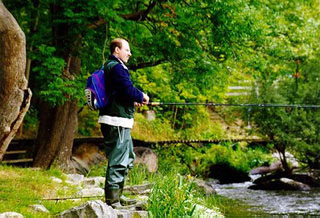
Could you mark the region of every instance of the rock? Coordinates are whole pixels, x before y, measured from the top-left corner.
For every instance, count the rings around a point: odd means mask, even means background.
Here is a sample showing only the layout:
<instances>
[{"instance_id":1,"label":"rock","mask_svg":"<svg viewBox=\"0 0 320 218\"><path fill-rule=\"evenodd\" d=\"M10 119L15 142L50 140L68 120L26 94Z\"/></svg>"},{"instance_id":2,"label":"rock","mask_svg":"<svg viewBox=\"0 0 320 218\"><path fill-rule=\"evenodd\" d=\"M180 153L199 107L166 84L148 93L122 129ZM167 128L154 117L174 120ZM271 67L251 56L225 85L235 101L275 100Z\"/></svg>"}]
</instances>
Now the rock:
<instances>
[{"instance_id":1,"label":"rock","mask_svg":"<svg viewBox=\"0 0 320 218\"><path fill-rule=\"evenodd\" d=\"M82 185L85 186L90 186L88 185L100 187L101 186L105 183L105 177L92 177L88 178L84 178L82 181Z\"/></svg>"},{"instance_id":2,"label":"rock","mask_svg":"<svg viewBox=\"0 0 320 218\"><path fill-rule=\"evenodd\" d=\"M24 216L22 214L14 212L4 212L6 213L1 213L0 216L0 218L23 218Z\"/></svg>"},{"instance_id":3,"label":"rock","mask_svg":"<svg viewBox=\"0 0 320 218\"><path fill-rule=\"evenodd\" d=\"M43 205L35 204L34 205L30 205L31 208L36 211L46 213L50 213Z\"/></svg>"},{"instance_id":4,"label":"rock","mask_svg":"<svg viewBox=\"0 0 320 218\"><path fill-rule=\"evenodd\" d=\"M81 190L77 193L77 196L85 197L98 196L104 196L104 189L98 187L92 186L94 187L87 187Z\"/></svg>"},{"instance_id":5,"label":"rock","mask_svg":"<svg viewBox=\"0 0 320 218\"><path fill-rule=\"evenodd\" d=\"M285 156L287 161L292 168L298 168L299 166L299 164L297 160L294 156L294 155L288 152L285 152ZM277 153L273 153L272 156L273 157L277 159L279 161L280 161L280 157L279 153L275 152Z\"/></svg>"},{"instance_id":6,"label":"rock","mask_svg":"<svg viewBox=\"0 0 320 218\"><path fill-rule=\"evenodd\" d=\"M133 217L134 218L148 218L148 211L135 211L132 213Z\"/></svg>"},{"instance_id":7,"label":"rock","mask_svg":"<svg viewBox=\"0 0 320 218\"><path fill-rule=\"evenodd\" d=\"M86 174L89 172L90 168L92 165L96 165L100 163L105 163L106 159L105 155L99 150L99 146L96 145L92 143L83 143L78 146L75 150L71 159L71 163L70 163L75 170L77 172L78 172L82 174Z\"/></svg>"},{"instance_id":8,"label":"rock","mask_svg":"<svg viewBox=\"0 0 320 218\"><path fill-rule=\"evenodd\" d=\"M279 179L283 177L287 177L288 175L287 173L283 172L276 172L269 174L265 176L260 177L253 181L254 184L259 184L264 183L271 180L275 179Z\"/></svg>"},{"instance_id":9,"label":"rock","mask_svg":"<svg viewBox=\"0 0 320 218\"><path fill-rule=\"evenodd\" d=\"M67 180L70 181L71 184L78 185L83 181L85 177L83 175L77 174L67 174Z\"/></svg>"},{"instance_id":10,"label":"rock","mask_svg":"<svg viewBox=\"0 0 320 218\"><path fill-rule=\"evenodd\" d=\"M85 162L86 164L90 166L92 165L96 165L102 162L106 162L106 158L104 154L99 150L99 146L95 145L97 144L89 143L82 143L84 144L80 144L75 150L73 154L73 156L78 158Z\"/></svg>"},{"instance_id":11,"label":"rock","mask_svg":"<svg viewBox=\"0 0 320 218\"><path fill-rule=\"evenodd\" d=\"M89 165L84 161L77 157L73 156L71 158L70 164L70 168L73 168L75 171L76 172L80 173L84 175L88 173L90 169Z\"/></svg>"},{"instance_id":12,"label":"rock","mask_svg":"<svg viewBox=\"0 0 320 218\"><path fill-rule=\"evenodd\" d=\"M264 166L255 168L251 170L249 174L252 175L262 174L263 175L277 171L283 171L282 165L280 161L278 161L273 163L269 166Z\"/></svg>"},{"instance_id":13,"label":"rock","mask_svg":"<svg viewBox=\"0 0 320 218\"><path fill-rule=\"evenodd\" d=\"M134 197L136 198L135 199L138 201L142 202L147 203L149 199L149 197L145 195L138 195Z\"/></svg>"},{"instance_id":14,"label":"rock","mask_svg":"<svg viewBox=\"0 0 320 218\"><path fill-rule=\"evenodd\" d=\"M210 167L210 170L209 177L212 178L218 179L221 184L235 183L239 183L247 181L250 181L250 178L247 173L240 171L233 167L227 164L219 163L220 164L215 164Z\"/></svg>"},{"instance_id":15,"label":"rock","mask_svg":"<svg viewBox=\"0 0 320 218\"><path fill-rule=\"evenodd\" d=\"M305 184L291 179L285 178L281 178L280 181L285 184L286 184L294 190L300 190L304 191L312 189L309 187L311 186L309 186Z\"/></svg>"},{"instance_id":16,"label":"rock","mask_svg":"<svg viewBox=\"0 0 320 218\"><path fill-rule=\"evenodd\" d=\"M202 188L205 191L206 195L216 194L216 189L215 191L213 183L208 182L203 180L197 179L194 180L194 181L198 187Z\"/></svg>"},{"instance_id":17,"label":"rock","mask_svg":"<svg viewBox=\"0 0 320 218\"><path fill-rule=\"evenodd\" d=\"M117 212L118 218L148 218L148 212L146 211L136 211L124 210L120 210Z\"/></svg>"},{"instance_id":18,"label":"rock","mask_svg":"<svg viewBox=\"0 0 320 218\"><path fill-rule=\"evenodd\" d=\"M293 174L287 177L289 178L296 181L306 184L312 187L320 187L320 185L318 181L312 176L305 174Z\"/></svg>"},{"instance_id":19,"label":"rock","mask_svg":"<svg viewBox=\"0 0 320 218\"><path fill-rule=\"evenodd\" d=\"M306 184L311 187L319 187L320 185L316 179L312 176L305 174L290 174L285 172L277 171L277 172L261 177L253 181L253 183L258 184L258 185L275 179L286 178L290 179Z\"/></svg>"},{"instance_id":20,"label":"rock","mask_svg":"<svg viewBox=\"0 0 320 218\"><path fill-rule=\"evenodd\" d=\"M196 205L194 212L193 211L192 217L210 218L217 218L221 217L221 218L225 217L217 210L219 209L214 210L207 208L206 207L202 205L196 204L195 207Z\"/></svg>"},{"instance_id":21,"label":"rock","mask_svg":"<svg viewBox=\"0 0 320 218\"><path fill-rule=\"evenodd\" d=\"M295 181L291 179L285 178L279 178L281 179L276 179L268 180L263 182L249 187L249 189L258 190L301 190L305 191L306 190L310 190L310 186L307 185L303 183Z\"/></svg>"},{"instance_id":22,"label":"rock","mask_svg":"<svg viewBox=\"0 0 320 218\"><path fill-rule=\"evenodd\" d=\"M88 201L88 202L84 204L70 209L63 212L59 215L56 217L61 218L100 218L105 217L116 218L118 217L117 212L117 211L103 202L99 200L94 200L92 201Z\"/></svg>"},{"instance_id":23,"label":"rock","mask_svg":"<svg viewBox=\"0 0 320 218\"><path fill-rule=\"evenodd\" d=\"M126 186L125 185L124 190L133 193L131 194L136 194L140 195L147 194L151 193L151 189L153 186L153 184L149 183L141 185L128 186Z\"/></svg>"},{"instance_id":24,"label":"rock","mask_svg":"<svg viewBox=\"0 0 320 218\"><path fill-rule=\"evenodd\" d=\"M62 180L58 178L54 177L51 177L52 181L56 182L57 183L62 183Z\"/></svg>"},{"instance_id":25,"label":"rock","mask_svg":"<svg viewBox=\"0 0 320 218\"><path fill-rule=\"evenodd\" d=\"M139 164L143 164L147 166L149 172L156 172L158 168L158 158L156 154L152 149L144 147L134 147L134 153L136 154L136 158L134 162L136 164L141 163Z\"/></svg>"},{"instance_id":26,"label":"rock","mask_svg":"<svg viewBox=\"0 0 320 218\"><path fill-rule=\"evenodd\" d=\"M92 200L94 201L89 201L86 203L82 205L63 212L59 215L56 217L61 218L147 218L148 216L148 212L146 211L137 211L128 209L118 210L114 209L103 202L99 200Z\"/></svg>"}]
</instances>

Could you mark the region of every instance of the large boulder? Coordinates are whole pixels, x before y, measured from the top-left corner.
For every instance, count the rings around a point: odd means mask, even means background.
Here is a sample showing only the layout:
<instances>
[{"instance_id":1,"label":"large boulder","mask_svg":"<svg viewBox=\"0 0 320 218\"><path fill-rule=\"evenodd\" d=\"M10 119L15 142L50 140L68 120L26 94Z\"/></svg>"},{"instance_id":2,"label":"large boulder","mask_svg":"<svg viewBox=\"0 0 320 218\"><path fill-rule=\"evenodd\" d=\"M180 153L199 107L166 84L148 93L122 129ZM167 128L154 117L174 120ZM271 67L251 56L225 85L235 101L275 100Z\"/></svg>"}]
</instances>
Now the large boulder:
<instances>
[{"instance_id":1,"label":"large boulder","mask_svg":"<svg viewBox=\"0 0 320 218\"><path fill-rule=\"evenodd\" d=\"M315 180L317 179L315 178L311 175L305 174L293 174L287 177L289 178L299 182L304 183L312 187L320 187L320 185L319 181Z\"/></svg>"},{"instance_id":2,"label":"large boulder","mask_svg":"<svg viewBox=\"0 0 320 218\"><path fill-rule=\"evenodd\" d=\"M134 153L136 154L136 158L134 162L136 164L143 164L147 167L149 172L156 172L158 168L158 158L156 154L152 149L144 147L134 147Z\"/></svg>"},{"instance_id":3,"label":"large boulder","mask_svg":"<svg viewBox=\"0 0 320 218\"><path fill-rule=\"evenodd\" d=\"M256 184L249 187L249 189L258 190L301 190L305 191L306 190L310 190L310 186L309 186L305 184L291 179L285 178L281 178L279 179L274 179L266 181L262 183Z\"/></svg>"},{"instance_id":4,"label":"large boulder","mask_svg":"<svg viewBox=\"0 0 320 218\"><path fill-rule=\"evenodd\" d=\"M264 175L275 172L280 171L284 171L284 170L280 161L275 161L277 162L273 162L270 166L263 166L252 169L249 174L252 175Z\"/></svg>"},{"instance_id":5,"label":"large boulder","mask_svg":"<svg viewBox=\"0 0 320 218\"><path fill-rule=\"evenodd\" d=\"M250 186L249 189L258 190L310 190L312 186L313 187L319 187L319 184L313 177L306 174L292 174L284 172L278 172L280 171L273 173L266 176L263 176L253 181L254 185Z\"/></svg>"},{"instance_id":6,"label":"large boulder","mask_svg":"<svg viewBox=\"0 0 320 218\"><path fill-rule=\"evenodd\" d=\"M74 170L74 174L75 173L87 174L89 171L91 166L96 165L100 163L106 162L106 158L104 154L99 150L99 146L95 144L91 143L83 143L76 147L75 151L73 153L70 164Z\"/></svg>"},{"instance_id":7,"label":"large boulder","mask_svg":"<svg viewBox=\"0 0 320 218\"><path fill-rule=\"evenodd\" d=\"M216 194L216 189L215 191L214 184L211 182L209 182L204 180L198 179L194 179L194 183L208 195Z\"/></svg>"},{"instance_id":8,"label":"large boulder","mask_svg":"<svg viewBox=\"0 0 320 218\"><path fill-rule=\"evenodd\" d=\"M111 207L99 200L94 200L92 201L88 201L88 202L84 204L70 209L63 212L59 215L56 217L61 218L100 218L104 217L117 218L117 212Z\"/></svg>"}]
</instances>

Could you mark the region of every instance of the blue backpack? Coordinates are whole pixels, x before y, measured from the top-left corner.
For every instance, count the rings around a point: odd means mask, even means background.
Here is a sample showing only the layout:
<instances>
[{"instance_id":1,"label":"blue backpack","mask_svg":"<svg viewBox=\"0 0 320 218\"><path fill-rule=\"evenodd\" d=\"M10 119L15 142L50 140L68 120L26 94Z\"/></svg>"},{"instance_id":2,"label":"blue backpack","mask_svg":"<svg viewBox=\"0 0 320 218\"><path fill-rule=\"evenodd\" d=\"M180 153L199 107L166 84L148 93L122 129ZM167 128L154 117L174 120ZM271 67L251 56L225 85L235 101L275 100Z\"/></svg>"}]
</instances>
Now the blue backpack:
<instances>
[{"instance_id":1,"label":"blue backpack","mask_svg":"<svg viewBox=\"0 0 320 218\"><path fill-rule=\"evenodd\" d=\"M87 100L87 104L91 110L95 110L100 109L107 106L109 102L110 94L111 93L107 93L105 87L106 83L104 73L104 66L99 70L97 70L90 75L87 80L87 84L85 90L85 95ZM118 62L114 61L110 61L107 65L107 72L109 72Z\"/></svg>"}]
</instances>

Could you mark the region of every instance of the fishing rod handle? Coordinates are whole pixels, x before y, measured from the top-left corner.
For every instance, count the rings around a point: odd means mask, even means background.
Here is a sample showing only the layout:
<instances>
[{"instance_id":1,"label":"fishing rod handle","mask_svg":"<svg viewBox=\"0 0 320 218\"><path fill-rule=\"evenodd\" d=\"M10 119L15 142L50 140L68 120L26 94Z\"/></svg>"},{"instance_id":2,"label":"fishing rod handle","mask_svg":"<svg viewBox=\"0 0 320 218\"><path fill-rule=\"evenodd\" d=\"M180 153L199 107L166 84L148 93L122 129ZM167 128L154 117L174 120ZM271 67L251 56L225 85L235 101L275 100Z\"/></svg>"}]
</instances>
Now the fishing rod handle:
<instances>
[{"instance_id":1,"label":"fishing rod handle","mask_svg":"<svg viewBox=\"0 0 320 218\"><path fill-rule=\"evenodd\" d=\"M158 106L162 103L158 102L149 102L148 105L151 106Z\"/></svg>"}]
</instances>

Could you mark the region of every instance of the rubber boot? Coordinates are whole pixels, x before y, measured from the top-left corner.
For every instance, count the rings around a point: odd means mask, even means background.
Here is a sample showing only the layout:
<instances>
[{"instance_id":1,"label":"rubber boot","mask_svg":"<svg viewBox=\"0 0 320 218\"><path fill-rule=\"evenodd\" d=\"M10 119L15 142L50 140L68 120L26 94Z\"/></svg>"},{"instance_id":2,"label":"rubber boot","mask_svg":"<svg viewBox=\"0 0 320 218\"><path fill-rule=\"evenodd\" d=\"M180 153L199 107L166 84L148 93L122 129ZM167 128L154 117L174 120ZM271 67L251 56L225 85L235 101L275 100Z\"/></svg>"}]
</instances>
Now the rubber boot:
<instances>
[{"instance_id":1,"label":"rubber boot","mask_svg":"<svg viewBox=\"0 0 320 218\"><path fill-rule=\"evenodd\" d=\"M137 203L138 202L134 199L131 199L124 196L123 193L124 185L124 181L119 184L120 188L120 203L123 205L133 205Z\"/></svg>"},{"instance_id":2,"label":"rubber boot","mask_svg":"<svg viewBox=\"0 0 320 218\"><path fill-rule=\"evenodd\" d=\"M121 203L120 202L120 189L107 189L105 195L105 200L107 204L115 209L118 209L122 207Z\"/></svg>"}]
</instances>

